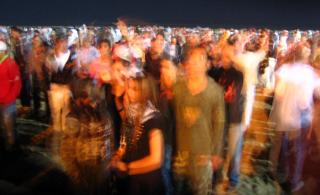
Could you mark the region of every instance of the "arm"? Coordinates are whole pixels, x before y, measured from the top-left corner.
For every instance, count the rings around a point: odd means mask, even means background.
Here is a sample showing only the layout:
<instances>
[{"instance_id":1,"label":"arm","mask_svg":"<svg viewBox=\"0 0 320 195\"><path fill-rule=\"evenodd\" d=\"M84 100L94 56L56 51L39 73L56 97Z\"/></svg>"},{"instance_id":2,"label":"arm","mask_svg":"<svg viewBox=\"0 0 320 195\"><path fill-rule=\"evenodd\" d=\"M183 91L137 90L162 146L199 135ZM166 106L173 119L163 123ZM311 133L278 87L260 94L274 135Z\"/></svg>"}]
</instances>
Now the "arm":
<instances>
[{"instance_id":1,"label":"arm","mask_svg":"<svg viewBox=\"0 0 320 195\"><path fill-rule=\"evenodd\" d=\"M149 146L150 154L146 157L140 160L134 161L128 164L128 174L131 175L141 174L149 172L160 168L162 164L164 157L164 143L163 136L161 130L157 129L154 129L150 131L149 136Z\"/></svg>"}]
</instances>

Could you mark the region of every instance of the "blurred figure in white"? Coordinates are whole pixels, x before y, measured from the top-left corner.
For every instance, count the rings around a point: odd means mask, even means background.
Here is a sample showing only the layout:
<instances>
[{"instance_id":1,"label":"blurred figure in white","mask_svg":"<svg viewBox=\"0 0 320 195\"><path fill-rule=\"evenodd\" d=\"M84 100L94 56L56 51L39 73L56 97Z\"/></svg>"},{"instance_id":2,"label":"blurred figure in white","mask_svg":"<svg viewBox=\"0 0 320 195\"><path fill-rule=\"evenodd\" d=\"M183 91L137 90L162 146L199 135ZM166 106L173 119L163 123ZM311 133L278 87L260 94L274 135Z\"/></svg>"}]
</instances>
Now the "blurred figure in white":
<instances>
[{"instance_id":1,"label":"blurred figure in white","mask_svg":"<svg viewBox=\"0 0 320 195\"><path fill-rule=\"evenodd\" d=\"M312 67L309 64L309 59L311 52L309 45L296 45L289 54L288 63L281 66L276 73L276 82L273 109L271 115L271 119L275 122L276 126L275 136L273 142L270 157L273 167L273 173L279 183L286 183L289 185L292 192L299 190L303 186L302 175L302 171L305 155L305 136L307 135L312 119L313 95L319 79Z\"/></svg>"}]
</instances>

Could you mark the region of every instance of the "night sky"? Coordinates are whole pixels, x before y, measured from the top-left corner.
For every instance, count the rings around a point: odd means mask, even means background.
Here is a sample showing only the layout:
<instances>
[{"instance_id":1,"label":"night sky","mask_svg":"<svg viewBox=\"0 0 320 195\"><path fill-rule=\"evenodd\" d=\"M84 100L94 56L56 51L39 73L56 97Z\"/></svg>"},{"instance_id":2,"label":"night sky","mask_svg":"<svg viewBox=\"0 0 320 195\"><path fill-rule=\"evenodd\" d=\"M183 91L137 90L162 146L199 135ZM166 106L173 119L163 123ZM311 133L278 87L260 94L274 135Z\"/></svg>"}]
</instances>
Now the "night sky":
<instances>
[{"instance_id":1,"label":"night sky","mask_svg":"<svg viewBox=\"0 0 320 195\"><path fill-rule=\"evenodd\" d=\"M192 1L182 0L160 0L156 1L152 0L147 1L145 0L136 1L132 0L89 0L85 1L69 0L34 1L26 0L2 0L1 4L0 19L0 25L23 25L27 26L50 25L79 25L83 24L92 25L109 25L116 21L119 16L129 20L133 24L151 24L169 26L184 26L193 27L198 26L218 28L223 27L229 28L254 27L265 27L273 29L320 29L320 1L316 2L309 0L244 0L240 1L232 0L196 0Z\"/></svg>"}]
</instances>

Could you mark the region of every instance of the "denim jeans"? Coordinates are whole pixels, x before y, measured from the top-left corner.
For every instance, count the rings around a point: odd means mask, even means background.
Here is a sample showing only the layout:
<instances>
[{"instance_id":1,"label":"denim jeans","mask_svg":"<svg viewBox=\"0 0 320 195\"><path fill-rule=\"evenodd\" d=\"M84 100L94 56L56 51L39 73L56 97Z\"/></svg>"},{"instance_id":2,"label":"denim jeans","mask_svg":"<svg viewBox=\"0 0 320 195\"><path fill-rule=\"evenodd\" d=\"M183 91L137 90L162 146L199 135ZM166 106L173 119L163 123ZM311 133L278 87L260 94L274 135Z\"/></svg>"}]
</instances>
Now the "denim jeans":
<instances>
[{"instance_id":1,"label":"denim jeans","mask_svg":"<svg viewBox=\"0 0 320 195\"><path fill-rule=\"evenodd\" d=\"M171 146L166 144L165 147L165 156L162 168L161 170L164 181L164 183L166 190L166 195L171 195L173 192L172 180L171 169L171 164L172 148Z\"/></svg>"},{"instance_id":2,"label":"denim jeans","mask_svg":"<svg viewBox=\"0 0 320 195\"><path fill-rule=\"evenodd\" d=\"M273 174L280 183L286 182L290 184L293 189L299 182L302 178L302 173L305 156L305 136L307 132L305 128L304 128L300 130L290 131L277 131L273 140L272 147L270 154L270 159L272 163L273 167Z\"/></svg>"},{"instance_id":3,"label":"denim jeans","mask_svg":"<svg viewBox=\"0 0 320 195\"><path fill-rule=\"evenodd\" d=\"M243 134L242 125L240 124L230 124L229 130L228 133L228 142L227 153L222 172L224 181L225 180L229 180L232 186L237 184L240 168L240 163L242 150Z\"/></svg>"},{"instance_id":4,"label":"denim jeans","mask_svg":"<svg viewBox=\"0 0 320 195\"><path fill-rule=\"evenodd\" d=\"M17 135L15 130L16 110L16 102L12 102L14 103L6 104L0 104L0 128L1 138L3 139L5 147L14 145L16 141L16 137Z\"/></svg>"},{"instance_id":5,"label":"denim jeans","mask_svg":"<svg viewBox=\"0 0 320 195\"><path fill-rule=\"evenodd\" d=\"M40 113L41 101L41 93L42 91L45 95L45 100L46 112L48 118L50 115L50 111L48 99L48 92L47 94L48 86L48 82L45 80L39 80L36 74L34 73L32 76L32 91L33 107L33 111L35 115L38 115Z\"/></svg>"}]
</instances>

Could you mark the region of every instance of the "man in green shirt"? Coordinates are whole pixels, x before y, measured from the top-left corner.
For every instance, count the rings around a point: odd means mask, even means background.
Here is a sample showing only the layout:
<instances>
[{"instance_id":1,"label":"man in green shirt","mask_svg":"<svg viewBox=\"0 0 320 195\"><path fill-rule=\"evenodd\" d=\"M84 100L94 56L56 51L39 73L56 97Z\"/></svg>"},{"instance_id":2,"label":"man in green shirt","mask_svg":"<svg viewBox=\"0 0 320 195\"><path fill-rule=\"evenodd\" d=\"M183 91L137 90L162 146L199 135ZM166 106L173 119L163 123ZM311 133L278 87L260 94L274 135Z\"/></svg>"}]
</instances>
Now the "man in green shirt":
<instances>
[{"instance_id":1,"label":"man in green shirt","mask_svg":"<svg viewBox=\"0 0 320 195\"><path fill-rule=\"evenodd\" d=\"M213 80L207 76L206 72L208 67L206 50L199 48L194 48L188 52L183 65L183 69L185 72L185 77L175 85L174 90L173 106L174 106L176 121L175 153L173 162L174 182L176 194L196 194L203 195L212 193L212 179L213 171L219 168L222 161L223 140L225 116L224 97L223 89Z\"/></svg>"}]
</instances>

